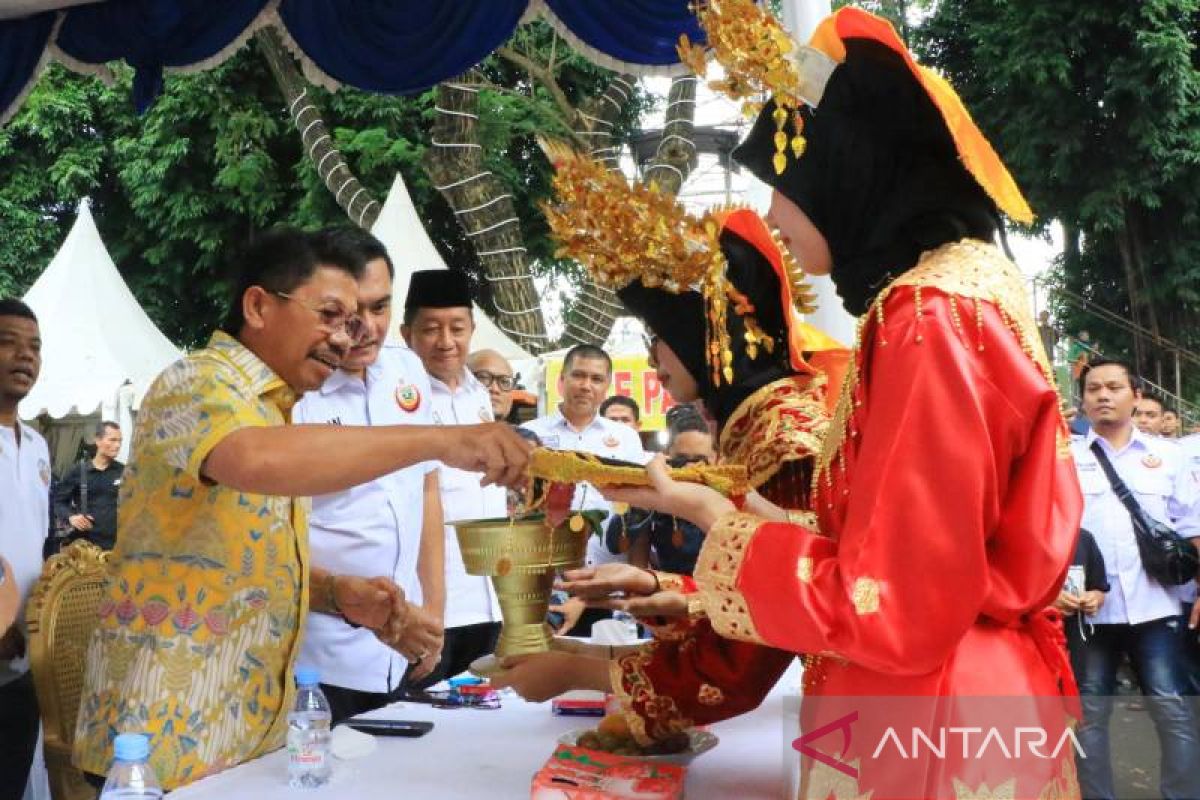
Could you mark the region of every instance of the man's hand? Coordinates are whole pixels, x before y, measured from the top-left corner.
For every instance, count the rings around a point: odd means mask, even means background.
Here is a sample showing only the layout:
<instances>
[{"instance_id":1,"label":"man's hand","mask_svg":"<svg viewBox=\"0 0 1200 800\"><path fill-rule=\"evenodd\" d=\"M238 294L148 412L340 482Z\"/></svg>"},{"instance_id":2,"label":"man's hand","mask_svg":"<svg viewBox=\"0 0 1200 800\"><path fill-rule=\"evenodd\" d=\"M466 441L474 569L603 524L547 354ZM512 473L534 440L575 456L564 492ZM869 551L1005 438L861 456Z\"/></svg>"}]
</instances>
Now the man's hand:
<instances>
[{"instance_id":1,"label":"man's hand","mask_svg":"<svg viewBox=\"0 0 1200 800\"><path fill-rule=\"evenodd\" d=\"M1198 601L1193 603L1193 604L1189 620L1189 628L1195 630L1200 623L1200 601Z\"/></svg>"},{"instance_id":2,"label":"man's hand","mask_svg":"<svg viewBox=\"0 0 1200 800\"><path fill-rule=\"evenodd\" d=\"M68 522L74 530L85 532L93 529L93 522L89 516L81 514L75 514L68 517Z\"/></svg>"},{"instance_id":3,"label":"man's hand","mask_svg":"<svg viewBox=\"0 0 1200 800\"><path fill-rule=\"evenodd\" d=\"M16 618L20 605L20 594L11 567L6 560L0 557L0 631L6 631Z\"/></svg>"},{"instance_id":4,"label":"man's hand","mask_svg":"<svg viewBox=\"0 0 1200 800\"><path fill-rule=\"evenodd\" d=\"M542 702L574 689L612 690L608 660L570 653L552 652L507 657L501 661L502 671L492 676L490 680L493 687L499 688L511 687L524 699L534 702Z\"/></svg>"},{"instance_id":5,"label":"man's hand","mask_svg":"<svg viewBox=\"0 0 1200 800\"><path fill-rule=\"evenodd\" d=\"M369 579L357 576L337 575L329 578L333 583L333 597L342 615L348 622L377 631L390 638L398 638L404 626L407 610L403 592L390 578L381 576Z\"/></svg>"},{"instance_id":6,"label":"man's hand","mask_svg":"<svg viewBox=\"0 0 1200 800\"><path fill-rule=\"evenodd\" d=\"M576 597L570 597L562 605L549 605L549 611L563 614L565 621L555 630L555 634L559 636L567 635L575 627L587 606L585 601Z\"/></svg>"},{"instance_id":7,"label":"man's hand","mask_svg":"<svg viewBox=\"0 0 1200 800\"><path fill-rule=\"evenodd\" d=\"M419 680L429 675L439 663L444 643L444 632L442 620L430 611L421 607L409 604L407 611L407 623L399 637L391 640L383 639L387 644L400 653L413 665L410 674L410 680Z\"/></svg>"},{"instance_id":8,"label":"man's hand","mask_svg":"<svg viewBox=\"0 0 1200 800\"><path fill-rule=\"evenodd\" d=\"M1080 609L1081 598L1065 591L1061 591L1054 603L1054 607L1061 611L1065 615L1069 616L1077 613Z\"/></svg>"},{"instance_id":9,"label":"man's hand","mask_svg":"<svg viewBox=\"0 0 1200 800\"><path fill-rule=\"evenodd\" d=\"M438 431L439 460L449 466L484 474L481 484L485 486L495 484L516 488L524 484L527 480L526 471L533 444L518 435L507 423L487 423L478 425L458 426L448 426Z\"/></svg>"},{"instance_id":10,"label":"man's hand","mask_svg":"<svg viewBox=\"0 0 1200 800\"><path fill-rule=\"evenodd\" d=\"M622 593L627 596L643 596L653 594L658 588L658 583L653 574L645 570L623 563L613 562L591 567L566 571L556 587L584 600L589 601L608 600L616 593Z\"/></svg>"},{"instance_id":11,"label":"man's hand","mask_svg":"<svg viewBox=\"0 0 1200 800\"><path fill-rule=\"evenodd\" d=\"M1105 593L1097 590L1090 590L1084 592L1079 601L1079 609L1084 613L1088 615L1092 615L1098 612L1105 600Z\"/></svg>"},{"instance_id":12,"label":"man's hand","mask_svg":"<svg viewBox=\"0 0 1200 800\"><path fill-rule=\"evenodd\" d=\"M0 639L0 661L6 661L22 657L26 651L26 644L23 633L19 625L15 623L8 627L6 632Z\"/></svg>"}]
</instances>

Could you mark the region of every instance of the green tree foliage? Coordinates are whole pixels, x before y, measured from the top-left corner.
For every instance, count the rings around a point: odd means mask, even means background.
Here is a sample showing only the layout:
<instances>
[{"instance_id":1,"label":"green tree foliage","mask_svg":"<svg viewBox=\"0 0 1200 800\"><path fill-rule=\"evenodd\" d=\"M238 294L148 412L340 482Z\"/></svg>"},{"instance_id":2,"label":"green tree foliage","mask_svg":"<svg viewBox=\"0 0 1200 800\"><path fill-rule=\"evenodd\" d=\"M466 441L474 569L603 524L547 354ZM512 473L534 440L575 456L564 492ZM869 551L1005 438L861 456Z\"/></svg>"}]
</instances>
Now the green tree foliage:
<instances>
[{"instance_id":1,"label":"green tree foliage","mask_svg":"<svg viewBox=\"0 0 1200 800\"><path fill-rule=\"evenodd\" d=\"M15 119L0 132L0 270L0 296L23 293L38 276L66 236L80 198L91 197L99 231L129 286L155 323L176 343L189 348L204 340L221 317L227 299L230 255L254 234L278 223L310 227L348 222L305 155L268 68L252 44L213 71L168 77L166 91L143 117L134 113L130 98L131 71L119 67L113 88L53 65L42 78ZM403 176L432 238L448 262L474 273L478 264L454 217L419 167L433 116L433 91L414 97L388 97L344 88L333 94L312 87L309 92L323 112L338 145L363 184L382 202L398 170ZM503 177L515 196L530 249L551 270L558 268L537 204L548 195L550 168L532 139L535 131L565 132L553 99L510 65L492 56L480 68L496 88L483 93L484 145L489 168ZM559 82L571 99L603 89L609 73L576 57L541 24L523 33L529 46L556 47ZM644 103L632 104L624 128L632 124Z\"/></svg>"},{"instance_id":2,"label":"green tree foliage","mask_svg":"<svg viewBox=\"0 0 1200 800\"><path fill-rule=\"evenodd\" d=\"M978 123L1002 155L1039 216L1040 228L1057 218L1067 233L1059 274L1062 287L1193 350L1200 349L1200 238L1197 226L1200 195L1200 75L1195 44L1200 3L1195 0L1078 0L1046 3L1039 0L942 0L918 32L925 59L943 70L960 91ZM1150 377L1170 383L1171 357L1149 337L1139 341L1064 301L1060 311L1069 331L1088 329L1106 353L1132 355ZM1200 384L1200 370L1193 369L1193 385Z\"/></svg>"}]
</instances>

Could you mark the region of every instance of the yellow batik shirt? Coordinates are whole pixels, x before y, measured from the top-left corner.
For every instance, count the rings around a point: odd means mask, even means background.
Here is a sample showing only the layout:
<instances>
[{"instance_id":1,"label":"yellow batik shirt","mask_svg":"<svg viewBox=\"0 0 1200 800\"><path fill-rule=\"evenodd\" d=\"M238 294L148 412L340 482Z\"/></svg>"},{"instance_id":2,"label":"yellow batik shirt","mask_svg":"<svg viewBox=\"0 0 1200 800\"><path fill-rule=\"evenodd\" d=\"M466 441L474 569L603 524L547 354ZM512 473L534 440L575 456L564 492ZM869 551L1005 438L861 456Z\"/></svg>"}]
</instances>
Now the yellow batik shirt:
<instances>
[{"instance_id":1,"label":"yellow batik shirt","mask_svg":"<svg viewBox=\"0 0 1200 800\"><path fill-rule=\"evenodd\" d=\"M172 789L282 746L293 693L289 672L299 648L301 624L307 609L307 545L303 511L290 498L246 493L201 479L203 460L224 437L241 428L286 425L296 396L270 368L232 337L218 331L204 348L167 368L149 389L138 415L131 456L120 488L118 533L98 627L90 642L75 744L75 763L86 771L104 775L110 767L113 737L125 731L151 734L151 762L165 789Z\"/></svg>"}]
</instances>

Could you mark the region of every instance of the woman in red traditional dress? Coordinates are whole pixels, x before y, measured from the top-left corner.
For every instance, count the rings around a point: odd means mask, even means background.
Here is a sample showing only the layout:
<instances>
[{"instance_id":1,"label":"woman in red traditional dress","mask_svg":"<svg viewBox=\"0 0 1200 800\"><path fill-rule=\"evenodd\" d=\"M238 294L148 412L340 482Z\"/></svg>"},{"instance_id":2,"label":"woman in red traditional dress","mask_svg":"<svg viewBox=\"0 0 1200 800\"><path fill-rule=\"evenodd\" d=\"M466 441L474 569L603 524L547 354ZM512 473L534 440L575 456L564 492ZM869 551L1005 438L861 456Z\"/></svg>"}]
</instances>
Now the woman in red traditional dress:
<instances>
[{"instance_id":1,"label":"woman in red traditional dress","mask_svg":"<svg viewBox=\"0 0 1200 800\"><path fill-rule=\"evenodd\" d=\"M663 384L677 402L700 402L717 423L719 463L743 465L756 495L809 520L813 467L829 422L826 369L841 375L849 358L846 348L797 319L794 298L804 307L809 300L801 272L758 214L748 209L718 210L697 221L669 198L649 198L650 204L678 218L661 225L637 204L647 199L646 187L633 187L603 165L550 146L559 169L554 180L560 199L548 217L565 253L578 258L599 279L614 287L624 306L652 332L651 355ZM655 633L655 642L610 664L582 654L558 652L522 659L523 672L540 671L558 675L560 689L589 685L598 670L631 693L629 727L644 740L662 738L692 726L725 719L756 707L796 656L793 652L722 638L706 620L681 620L659 625L646 618ZM569 575L618 582L641 580L650 592L657 586L695 590L691 578L617 563ZM704 271L699 289L668 255L682 247L688 248ZM630 270L597 268L597 264L623 264L625 250L643 254ZM691 220L695 237L681 234ZM716 270L706 261L709 254L716 256Z\"/></svg>"},{"instance_id":2,"label":"woman in red traditional dress","mask_svg":"<svg viewBox=\"0 0 1200 800\"><path fill-rule=\"evenodd\" d=\"M1019 270L992 245L1003 212L1025 223L1033 216L1009 174L947 83L915 62L888 22L849 7L826 19L798 58L799 79L780 88L735 156L774 189L770 218L807 273L830 274L849 312L860 316L857 347L813 480L817 526L770 520L742 511L710 489L671 482L660 462L651 465L655 488L615 490L613 499L686 517L708 533L697 564L695 595L661 592L649 600L660 613L702 612L717 632L730 638L821 656L807 683L801 747L805 797L1077 797L1069 698L1075 690L1056 621L1045 612L1061 587L1075 545L1082 503L1056 393ZM705 25L721 59L720 13L750 16L747 3L722 0ZM598 583L574 587L584 597L615 588ZM725 42L780 40L754 36Z\"/></svg>"}]
</instances>

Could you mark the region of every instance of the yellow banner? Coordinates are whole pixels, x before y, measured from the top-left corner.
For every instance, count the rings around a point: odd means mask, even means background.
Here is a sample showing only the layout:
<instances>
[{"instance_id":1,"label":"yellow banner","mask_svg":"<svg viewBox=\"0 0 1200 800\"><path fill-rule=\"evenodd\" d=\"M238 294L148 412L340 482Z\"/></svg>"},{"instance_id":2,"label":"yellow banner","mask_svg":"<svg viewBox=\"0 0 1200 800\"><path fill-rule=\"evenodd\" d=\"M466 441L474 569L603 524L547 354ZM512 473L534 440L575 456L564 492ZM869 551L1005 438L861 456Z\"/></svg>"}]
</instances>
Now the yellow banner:
<instances>
[{"instance_id":1,"label":"yellow banner","mask_svg":"<svg viewBox=\"0 0 1200 800\"><path fill-rule=\"evenodd\" d=\"M656 431L666 429L665 412L677 403L660 384L655 370L649 367L646 356L618 356L613 358L613 377L608 394L632 397L638 404L640 409L641 431ZM563 365L561 358L547 362L545 376L547 413L557 408L561 400L559 381Z\"/></svg>"}]
</instances>

